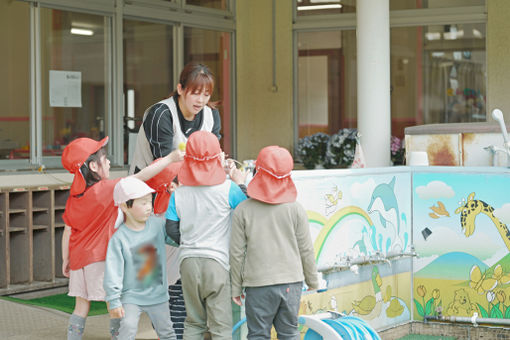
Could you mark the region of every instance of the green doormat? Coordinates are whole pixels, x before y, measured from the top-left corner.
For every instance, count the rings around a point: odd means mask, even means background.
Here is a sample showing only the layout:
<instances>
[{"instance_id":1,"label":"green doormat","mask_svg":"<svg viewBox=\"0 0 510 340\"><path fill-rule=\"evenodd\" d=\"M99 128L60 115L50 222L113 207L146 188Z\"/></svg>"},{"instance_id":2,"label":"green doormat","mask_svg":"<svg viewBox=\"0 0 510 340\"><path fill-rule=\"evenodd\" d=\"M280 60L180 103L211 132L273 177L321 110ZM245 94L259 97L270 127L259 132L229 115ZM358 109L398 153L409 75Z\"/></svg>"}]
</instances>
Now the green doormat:
<instances>
[{"instance_id":1,"label":"green doormat","mask_svg":"<svg viewBox=\"0 0 510 340\"><path fill-rule=\"evenodd\" d=\"M398 339L399 340L456 340L457 338L449 336L440 336L426 335L414 334L410 334Z\"/></svg>"},{"instance_id":2,"label":"green doormat","mask_svg":"<svg viewBox=\"0 0 510 340\"><path fill-rule=\"evenodd\" d=\"M75 302L75 297L70 297L66 294L58 294L54 295L45 297L30 299L23 299L11 297L6 296L0 297L5 300L23 304L33 305L48 308L54 309L65 312L71 314L73 313ZM108 313L105 302L97 301L91 301L89 316L99 315Z\"/></svg>"}]
</instances>

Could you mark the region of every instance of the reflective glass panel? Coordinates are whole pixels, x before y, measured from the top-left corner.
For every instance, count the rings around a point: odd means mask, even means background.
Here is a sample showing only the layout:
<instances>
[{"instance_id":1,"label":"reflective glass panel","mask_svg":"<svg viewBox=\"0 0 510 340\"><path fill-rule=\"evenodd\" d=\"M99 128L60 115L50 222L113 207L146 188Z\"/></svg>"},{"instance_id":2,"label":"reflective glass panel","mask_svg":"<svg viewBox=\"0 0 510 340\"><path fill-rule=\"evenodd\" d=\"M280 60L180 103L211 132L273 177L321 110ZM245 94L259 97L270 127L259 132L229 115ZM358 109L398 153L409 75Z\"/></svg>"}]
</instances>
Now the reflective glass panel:
<instances>
[{"instance_id":1,"label":"reflective glass panel","mask_svg":"<svg viewBox=\"0 0 510 340\"><path fill-rule=\"evenodd\" d=\"M141 123L145 110L151 105L169 96L174 89L173 78L173 27L169 25L131 20L124 20L124 88L125 110L124 114L125 120L124 128L125 136L125 153L124 162L129 163L128 155L134 150L135 137Z\"/></svg>"},{"instance_id":2,"label":"reflective glass panel","mask_svg":"<svg viewBox=\"0 0 510 340\"><path fill-rule=\"evenodd\" d=\"M485 24L464 24L460 25L450 25L391 28L390 66L391 70L391 117L392 135L403 138L405 127L424 124L486 121L486 35ZM342 128L357 127L356 37L354 31L332 31L298 33L298 120L299 138L319 132L331 134Z\"/></svg>"},{"instance_id":3,"label":"reflective glass panel","mask_svg":"<svg viewBox=\"0 0 510 340\"><path fill-rule=\"evenodd\" d=\"M218 102L218 108L220 113L222 129L221 130L222 138L220 141L223 150L227 153L231 153L231 144L232 140L231 129L231 98L232 94L231 83L231 67L232 63L231 56L231 34L227 32L216 31L186 27L184 33L184 64L193 61L207 65L215 76L215 86L213 94L211 98L211 102Z\"/></svg>"},{"instance_id":4,"label":"reflective glass panel","mask_svg":"<svg viewBox=\"0 0 510 340\"><path fill-rule=\"evenodd\" d=\"M418 89L417 93L423 93L423 100L419 96L416 101L417 124L486 121L486 24L459 24L457 25L427 26L422 28L392 29L392 48L392 64L397 68L397 72L392 72L396 77L398 72L408 77L414 72L412 68L404 72L407 54L400 49L401 45L393 39L394 35L405 33L418 37L422 37L423 45L416 47L416 55L423 55L423 60L417 60L417 71L422 70L422 72L415 72L424 80L416 79L416 84L423 83L423 91ZM423 101L423 109L419 105L420 101ZM410 39L406 45L410 45Z\"/></svg>"},{"instance_id":5,"label":"reflective glass panel","mask_svg":"<svg viewBox=\"0 0 510 340\"><path fill-rule=\"evenodd\" d=\"M307 32L298 34L298 122L299 138L319 132L333 134L342 128L356 127L356 37L354 31L330 31L328 32Z\"/></svg>"},{"instance_id":6,"label":"reflective glass panel","mask_svg":"<svg viewBox=\"0 0 510 340\"><path fill-rule=\"evenodd\" d=\"M106 35L109 31L109 19L102 16L51 9L41 8L41 58L42 124L43 156L58 156L69 142L78 137L89 137L97 140L105 136L105 120L109 111L108 104L107 91L109 75L106 62L107 52Z\"/></svg>"},{"instance_id":7,"label":"reflective glass panel","mask_svg":"<svg viewBox=\"0 0 510 340\"><path fill-rule=\"evenodd\" d=\"M30 51L30 21L29 4L25 3L7 0L0 0L0 44L3 46L0 50L0 95L0 159L6 159L29 158L30 132L30 89L29 85L30 79L30 63L29 59Z\"/></svg>"}]
</instances>

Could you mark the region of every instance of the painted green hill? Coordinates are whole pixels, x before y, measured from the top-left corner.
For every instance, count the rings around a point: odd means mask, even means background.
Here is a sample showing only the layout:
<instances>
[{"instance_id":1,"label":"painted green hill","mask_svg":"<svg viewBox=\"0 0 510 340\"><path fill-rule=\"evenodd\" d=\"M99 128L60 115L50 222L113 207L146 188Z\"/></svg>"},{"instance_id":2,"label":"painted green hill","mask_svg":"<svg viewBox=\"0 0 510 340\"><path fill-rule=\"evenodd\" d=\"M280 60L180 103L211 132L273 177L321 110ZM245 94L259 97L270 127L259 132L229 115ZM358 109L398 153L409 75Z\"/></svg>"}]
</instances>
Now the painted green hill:
<instances>
[{"instance_id":1,"label":"painted green hill","mask_svg":"<svg viewBox=\"0 0 510 340\"><path fill-rule=\"evenodd\" d=\"M486 271L489 267L483 262L476 257L470 254L461 252L450 252L439 257L428 265L416 273L415 274L416 277L434 278L446 278L454 280L464 280L469 279L469 274L473 265L477 265L482 271Z\"/></svg>"}]
</instances>

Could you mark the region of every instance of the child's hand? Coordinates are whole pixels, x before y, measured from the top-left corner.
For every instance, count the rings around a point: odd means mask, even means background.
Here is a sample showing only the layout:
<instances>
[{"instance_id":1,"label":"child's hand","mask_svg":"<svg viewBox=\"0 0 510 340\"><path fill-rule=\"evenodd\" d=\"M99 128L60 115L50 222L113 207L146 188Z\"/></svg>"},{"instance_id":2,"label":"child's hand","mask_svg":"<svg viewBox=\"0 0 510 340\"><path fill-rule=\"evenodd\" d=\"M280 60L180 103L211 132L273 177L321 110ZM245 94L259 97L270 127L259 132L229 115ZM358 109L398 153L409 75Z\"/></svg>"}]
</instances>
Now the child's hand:
<instances>
[{"instance_id":1,"label":"child's hand","mask_svg":"<svg viewBox=\"0 0 510 340\"><path fill-rule=\"evenodd\" d=\"M167 192L171 194L177 189L178 185L177 183L176 185L176 183L172 181L168 187L167 188Z\"/></svg>"},{"instance_id":2,"label":"child's hand","mask_svg":"<svg viewBox=\"0 0 510 340\"><path fill-rule=\"evenodd\" d=\"M125 314L123 307L120 307L113 309L109 311L110 316L112 319L115 318L122 318L126 315Z\"/></svg>"},{"instance_id":3,"label":"child's hand","mask_svg":"<svg viewBox=\"0 0 510 340\"><path fill-rule=\"evenodd\" d=\"M229 175L232 181L239 185L241 184L245 184L245 183L247 176L248 173L244 170L238 169L234 166L234 167L229 169Z\"/></svg>"},{"instance_id":4,"label":"child's hand","mask_svg":"<svg viewBox=\"0 0 510 340\"><path fill-rule=\"evenodd\" d=\"M182 161L184 157L185 152L179 149L176 149L166 156L167 157L169 158L170 162L175 162Z\"/></svg>"},{"instance_id":5,"label":"child's hand","mask_svg":"<svg viewBox=\"0 0 510 340\"><path fill-rule=\"evenodd\" d=\"M244 298L244 295L240 296L234 297L232 299L234 303L238 305L238 306L242 306L242 302L241 298Z\"/></svg>"},{"instance_id":6,"label":"child's hand","mask_svg":"<svg viewBox=\"0 0 510 340\"><path fill-rule=\"evenodd\" d=\"M68 258L64 258L62 262L62 272L65 277L69 278L70 274L69 262Z\"/></svg>"}]
</instances>

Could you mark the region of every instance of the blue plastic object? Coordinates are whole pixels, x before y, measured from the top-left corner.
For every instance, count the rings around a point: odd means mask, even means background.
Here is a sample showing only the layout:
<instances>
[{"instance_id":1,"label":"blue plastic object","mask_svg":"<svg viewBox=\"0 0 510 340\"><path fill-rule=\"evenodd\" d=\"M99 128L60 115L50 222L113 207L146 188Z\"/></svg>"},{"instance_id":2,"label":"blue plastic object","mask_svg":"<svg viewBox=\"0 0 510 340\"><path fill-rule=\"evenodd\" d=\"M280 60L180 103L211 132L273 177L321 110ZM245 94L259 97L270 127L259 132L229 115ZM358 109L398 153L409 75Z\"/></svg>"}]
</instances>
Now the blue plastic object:
<instances>
[{"instance_id":1,"label":"blue plastic object","mask_svg":"<svg viewBox=\"0 0 510 340\"><path fill-rule=\"evenodd\" d=\"M237 322L233 327L232 331L232 335L234 335L237 330L242 326L242 324L246 322L246 318L243 318Z\"/></svg>"},{"instance_id":2,"label":"blue plastic object","mask_svg":"<svg viewBox=\"0 0 510 340\"><path fill-rule=\"evenodd\" d=\"M340 319L336 319L335 321L341 324L345 327L349 328L352 332L354 334L353 339L358 340L364 340L358 332L356 327L349 322L347 321L343 321L342 318L338 318Z\"/></svg>"},{"instance_id":3,"label":"blue plastic object","mask_svg":"<svg viewBox=\"0 0 510 340\"><path fill-rule=\"evenodd\" d=\"M341 318L344 322L349 322L356 326L364 336L368 336L368 338L366 339L381 340L380 336L377 333L366 321L358 317L352 316L346 316Z\"/></svg>"},{"instance_id":4,"label":"blue plastic object","mask_svg":"<svg viewBox=\"0 0 510 340\"><path fill-rule=\"evenodd\" d=\"M316 332L312 329L308 329L308 331L306 332L303 340L323 340L323 338L320 334Z\"/></svg>"},{"instance_id":5,"label":"blue plastic object","mask_svg":"<svg viewBox=\"0 0 510 340\"><path fill-rule=\"evenodd\" d=\"M349 325L339 322L341 320L337 319L335 320L329 319L325 319L322 321L329 325L341 336L343 340L358 340L358 338L356 334L356 330Z\"/></svg>"},{"instance_id":6,"label":"blue plastic object","mask_svg":"<svg viewBox=\"0 0 510 340\"><path fill-rule=\"evenodd\" d=\"M377 333L367 322L360 318L353 316L345 316L337 319L324 319L321 321L327 324L336 331L339 336L344 340L381 340L380 336ZM304 337L304 340L327 340L314 330L309 328Z\"/></svg>"}]
</instances>

